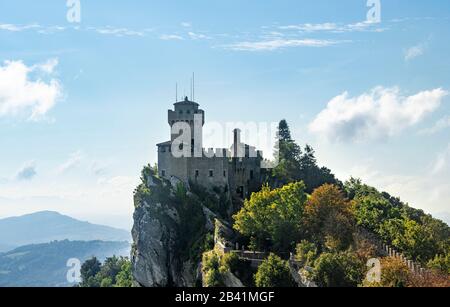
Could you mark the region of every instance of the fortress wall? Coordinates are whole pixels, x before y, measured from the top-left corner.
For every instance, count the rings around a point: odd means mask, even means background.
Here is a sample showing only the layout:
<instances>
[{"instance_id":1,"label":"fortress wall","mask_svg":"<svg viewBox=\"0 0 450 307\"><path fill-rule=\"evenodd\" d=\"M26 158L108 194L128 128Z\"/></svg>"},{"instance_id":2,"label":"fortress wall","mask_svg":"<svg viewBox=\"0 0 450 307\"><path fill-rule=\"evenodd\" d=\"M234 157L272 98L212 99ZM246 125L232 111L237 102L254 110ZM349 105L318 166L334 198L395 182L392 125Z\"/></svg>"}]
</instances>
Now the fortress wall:
<instances>
[{"instance_id":1,"label":"fortress wall","mask_svg":"<svg viewBox=\"0 0 450 307\"><path fill-rule=\"evenodd\" d=\"M189 178L194 182L207 187L223 187L228 186L229 171L228 168L228 158L222 158L216 157L210 158L204 157L202 158L193 158L189 160L188 173ZM199 173L200 176L196 177L196 169ZM211 178L210 176L210 171L214 172Z\"/></svg>"}]
</instances>

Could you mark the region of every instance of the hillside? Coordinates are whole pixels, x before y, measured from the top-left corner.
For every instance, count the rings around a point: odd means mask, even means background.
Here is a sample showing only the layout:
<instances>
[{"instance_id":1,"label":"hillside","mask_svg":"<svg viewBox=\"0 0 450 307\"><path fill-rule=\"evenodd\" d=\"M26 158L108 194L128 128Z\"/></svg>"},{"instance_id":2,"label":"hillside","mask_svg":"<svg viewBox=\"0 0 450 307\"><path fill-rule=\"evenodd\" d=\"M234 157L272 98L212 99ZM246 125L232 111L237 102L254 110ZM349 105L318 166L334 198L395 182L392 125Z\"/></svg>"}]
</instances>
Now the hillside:
<instances>
[{"instance_id":1,"label":"hillside","mask_svg":"<svg viewBox=\"0 0 450 307\"><path fill-rule=\"evenodd\" d=\"M11 286L45 286L54 287L73 286L67 282L66 277L69 268L66 265L68 260L72 258L80 259L81 263L94 256L101 260L114 255L128 257L130 252L130 244L127 242L112 242L94 241L86 242L65 240L57 242L35 245L30 245L21 247L7 253L0 254L0 287Z\"/></svg>"},{"instance_id":2,"label":"hillside","mask_svg":"<svg viewBox=\"0 0 450 307\"><path fill-rule=\"evenodd\" d=\"M131 236L127 231L106 226L97 225L86 222L80 221L56 212L45 211L17 217L13 217L0 220L0 252L4 252L16 247L32 244L48 243L48 242L65 240L78 241L91 241L95 240L108 241L130 241Z\"/></svg>"},{"instance_id":3,"label":"hillside","mask_svg":"<svg viewBox=\"0 0 450 307\"><path fill-rule=\"evenodd\" d=\"M450 287L450 227L442 221L390 195L353 178L343 183L328 169L318 165L313 147L306 145L304 150L292 140L287 123L283 120L280 124L279 164L267 174L266 182L260 190L243 201L232 198L228 189L201 187L192 182L186 183L166 180L158 176L158 169L146 165L141 176L142 182L135 191L134 200L135 206L133 236L134 242L131 258L134 278L138 284L149 287L182 286L231 287L242 284L248 287L306 287L314 285L321 287ZM374 279L368 274L370 266L379 271Z\"/></svg>"}]
</instances>

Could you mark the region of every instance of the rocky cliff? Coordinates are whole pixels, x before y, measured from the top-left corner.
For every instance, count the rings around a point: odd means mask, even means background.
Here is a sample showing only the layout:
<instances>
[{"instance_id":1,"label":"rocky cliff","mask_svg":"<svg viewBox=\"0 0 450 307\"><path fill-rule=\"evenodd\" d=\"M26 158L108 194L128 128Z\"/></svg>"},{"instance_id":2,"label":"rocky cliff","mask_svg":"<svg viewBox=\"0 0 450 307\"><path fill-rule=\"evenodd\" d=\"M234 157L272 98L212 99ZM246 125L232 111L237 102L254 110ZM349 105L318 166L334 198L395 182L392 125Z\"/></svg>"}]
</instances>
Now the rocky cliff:
<instances>
[{"instance_id":1,"label":"rocky cliff","mask_svg":"<svg viewBox=\"0 0 450 307\"><path fill-rule=\"evenodd\" d=\"M133 275L139 284L146 287L164 287L168 286L183 287L191 287L201 284L201 274L200 265L202 253L213 248L214 220L222 209L229 206L228 198L226 193L219 194L209 191L205 191L198 187L188 187L184 184L175 180L171 182L159 179L151 168L147 166L142 173L142 183L135 191L135 202L134 225L132 233L134 242L132 252Z\"/></svg>"}]
</instances>

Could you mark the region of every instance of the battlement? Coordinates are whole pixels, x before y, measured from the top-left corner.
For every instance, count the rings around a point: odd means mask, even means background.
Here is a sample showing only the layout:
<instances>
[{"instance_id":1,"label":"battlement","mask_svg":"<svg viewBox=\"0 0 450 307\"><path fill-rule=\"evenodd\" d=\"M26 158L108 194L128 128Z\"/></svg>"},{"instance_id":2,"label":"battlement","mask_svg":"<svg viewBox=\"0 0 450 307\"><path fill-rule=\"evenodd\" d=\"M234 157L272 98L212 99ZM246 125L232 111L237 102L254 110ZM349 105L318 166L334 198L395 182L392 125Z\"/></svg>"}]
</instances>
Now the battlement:
<instances>
[{"instance_id":1,"label":"battlement","mask_svg":"<svg viewBox=\"0 0 450 307\"><path fill-rule=\"evenodd\" d=\"M185 183L194 182L208 188L220 187L237 197L246 198L261 186L261 170L262 152L251 146L241 142L240 130L235 129L233 143L229 149L219 148L215 149L211 148L206 149L202 148L202 128L205 123L205 113L196 102L190 101L186 96L185 100L174 104L174 109L168 111L168 121L170 128L171 140L163 143L158 144L158 168L160 176L169 180L175 178ZM191 150L186 150L187 155L174 155L173 145L184 132L173 129L175 124L180 122L189 124L191 142L187 146L191 145ZM195 153L194 147L203 149L198 157ZM186 149L186 139L179 145ZM200 115L201 124L197 123Z\"/></svg>"}]
</instances>

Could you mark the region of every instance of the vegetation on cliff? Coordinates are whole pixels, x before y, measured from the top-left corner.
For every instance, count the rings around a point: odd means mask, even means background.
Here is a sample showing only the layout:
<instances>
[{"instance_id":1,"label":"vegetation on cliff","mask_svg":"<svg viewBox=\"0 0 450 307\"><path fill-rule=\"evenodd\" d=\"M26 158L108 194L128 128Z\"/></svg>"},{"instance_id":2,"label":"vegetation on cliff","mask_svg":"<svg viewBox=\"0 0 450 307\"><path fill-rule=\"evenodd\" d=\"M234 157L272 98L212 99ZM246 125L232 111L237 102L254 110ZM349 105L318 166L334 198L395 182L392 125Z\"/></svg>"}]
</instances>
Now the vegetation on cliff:
<instances>
[{"instance_id":1,"label":"vegetation on cliff","mask_svg":"<svg viewBox=\"0 0 450 307\"><path fill-rule=\"evenodd\" d=\"M380 286L449 286L450 228L444 223L421 211L413 208L386 193L380 192L356 179L351 179L344 184L339 181L325 168L318 167L312 147L306 146L304 151L292 140L287 123L282 121L279 128L280 144L278 149L281 162L273 171L268 186L264 186L261 191L252 195L250 199L245 201L243 208L234 217L234 229L243 236L254 250L276 253L283 257L294 251L296 260L303 265L312 269L308 275L320 286L339 286L350 287L363 285L374 286L363 281L369 269L366 265L368 259L380 256L372 242L359 235L359 229L364 229L401 252L407 257L435 271L425 277L411 273L407 267L407 275L400 265L395 266L395 258L382 257L382 263L385 267ZM268 276L259 276L260 281Z\"/></svg>"},{"instance_id":2,"label":"vegetation on cliff","mask_svg":"<svg viewBox=\"0 0 450 307\"><path fill-rule=\"evenodd\" d=\"M450 252L450 227L420 210L413 209L398 199L354 179L342 183L326 168L318 166L313 148L307 145L303 149L292 139L287 122L281 121L279 128L279 145L276 149L280 159L278 166L266 174L266 183L234 213L229 193L218 189L208 190L191 183L188 190L184 184L174 184L158 178L156 169L149 166L142 171L142 183L135 191L136 210L143 206L150 212L152 217L176 229L175 258L193 263L202 262L203 285L210 287L224 286L237 280L247 286L266 286L270 287L295 286L287 259L293 255L296 263L305 269L306 277L314 280L317 285L325 287L388 286L449 286ZM220 241L224 227L216 227L216 234L211 228L211 219L218 219L215 225L229 225L236 233L232 235L231 245L239 243L254 251L263 252L270 256L255 270L235 252L228 253L214 247L214 236ZM411 273L403 263L381 254L372 240L372 235L393 247L410 259L427 267L434 272L425 277ZM366 265L370 258L380 258L383 268L382 280L377 283L369 282L365 279L369 269ZM176 222L167 212L167 207L176 212ZM368 232L371 238L365 237Z\"/></svg>"}]
</instances>

